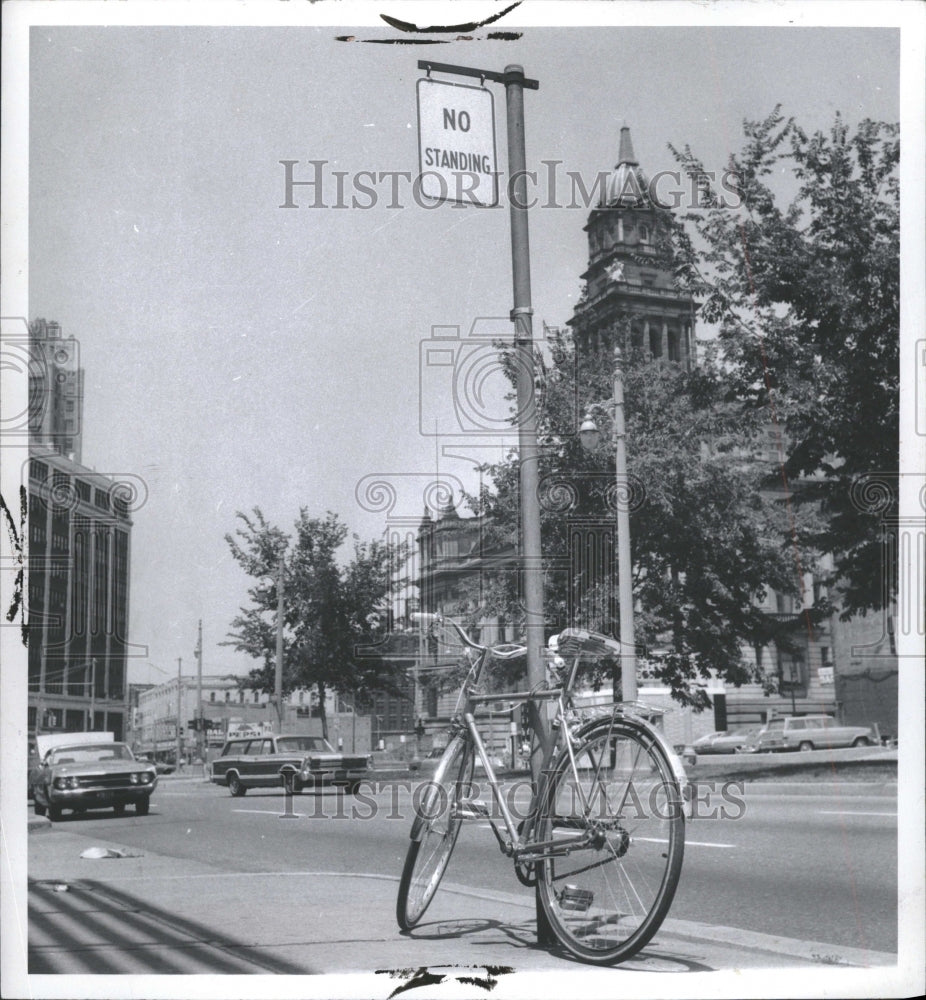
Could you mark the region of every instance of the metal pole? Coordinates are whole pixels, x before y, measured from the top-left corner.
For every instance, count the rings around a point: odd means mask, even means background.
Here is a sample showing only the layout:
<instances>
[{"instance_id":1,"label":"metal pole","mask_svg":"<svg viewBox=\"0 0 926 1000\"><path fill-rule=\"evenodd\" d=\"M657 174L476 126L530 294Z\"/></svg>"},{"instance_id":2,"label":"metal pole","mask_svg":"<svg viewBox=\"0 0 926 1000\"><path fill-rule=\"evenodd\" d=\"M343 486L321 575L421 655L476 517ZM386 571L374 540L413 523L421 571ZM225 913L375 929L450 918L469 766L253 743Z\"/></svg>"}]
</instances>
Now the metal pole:
<instances>
[{"instance_id":1,"label":"metal pole","mask_svg":"<svg viewBox=\"0 0 926 1000\"><path fill-rule=\"evenodd\" d=\"M615 446L616 456L618 574L620 624L622 700L626 702L635 701L637 696L636 657L635 653L633 593L629 517L629 484L627 476L626 439L624 412L622 357L620 347L615 345L614 354Z\"/></svg>"},{"instance_id":2,"label":"metal pole","mask_svg":"<svg viewBox=\"0 0 926 1000\"><path fill-rule=\"evenodd\" d=\"M539 478L533 353L529 234L527 203L523 94L524 74L522 66L510 65L505 68L511 240L513 285L513 306L511 318L515 325L515 343L518 356L517 384L520 490L521 552L528 678L529 687L542 687L545 681L544 648L544 604L539 497ZM529 702L533 733L531 760L532 783L535 793L539 783L543 754L550 740L550 731L541 704ZM537 891L535 901L538 941L542 944L552 943L553 937Z\"/></svg>"},{"instance_id":3,"label":"metal pole","mask_svg":"<svg viewBox=\"0 0 926 1000\"><path fill-rule=\"evenodd\" d=\"M89 664L90 670L90 697L89 724L86 730L90 732L94 731L95 701L95 681L96 659L92 657Z\"/></svg>"},{"instance_id":4,"label":"metal pole","mask_svg":"<svg viewBox=\"0 0 926 1000\"><path fill-rule=\"evenodd\" d=\"M278 732L282 732L283 726L282 680L283 666L283 618L284 614L283 569L283 558L281 554L277 575L277 608L275 677L274 697L278 716Z\"/></svg>"},{"instance_id":5,"label":"metal pole","mask_svg":"<svg viewBox=\"0 0 926 1000\"><path fill-rule=\"evenodd\" d=\"M524 75L522 66L510 65L505 68L509 181L509 194L513 287L513 306L511 317L515 325L515 343L519 361L517 381L523 596L525 611L528 681L531 686L541 686L545 679L543 656L544 634L544 606L538 485L539 480L533 349L529 235L527 201L523 95ZM538 777L543 744L548 737L545 721L535 709L534 730L540 739L532 758L532 773L535 781Z\"/></svg>"},{"instance_id":6,"label":"metal pole","mask_svg":"<svg viewBox=\"0 0 926 1000\"><path fill-rule=\"evenodd\" d=\"M178 679L176 736L176 768L178 772L181 770L182 754L181 719L182 715L182 703L181 699L182 681L182 658L178 658Z\"/></svg>"},{"instance_id":7,"label":"metal pole","mask_svg":"<svg viewBox=\"0 0 926 1000\"><path fill-rule=\"evenodd\" d=\"M197 707L196 711L197 725L196 736L197 752L200 762L204 760L203 706L202 699L202 620L198 621L198 638L196 650L197 662Z\"/></svg>"}]
</instances>

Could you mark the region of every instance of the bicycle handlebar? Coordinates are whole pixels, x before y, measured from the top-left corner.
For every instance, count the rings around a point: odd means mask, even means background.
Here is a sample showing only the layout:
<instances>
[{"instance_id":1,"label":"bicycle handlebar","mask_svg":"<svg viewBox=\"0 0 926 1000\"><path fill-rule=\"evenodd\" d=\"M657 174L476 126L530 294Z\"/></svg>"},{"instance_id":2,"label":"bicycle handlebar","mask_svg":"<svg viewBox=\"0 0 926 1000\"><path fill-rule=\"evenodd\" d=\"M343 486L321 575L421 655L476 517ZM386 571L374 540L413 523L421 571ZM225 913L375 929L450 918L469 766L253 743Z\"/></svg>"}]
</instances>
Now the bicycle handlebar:
<instances>
[{"instance_id":1,"label":"bicycle handlebar","mask_svg":"<svg viewBox=\"0 0 926 1000\"><path fill-rule=\"evenodd\" d=\"M526 646L512 643L505 643L492 647L479 644L470 638L459 623L452 619L439 614L425 613L411 613L410 619L430 628L444 625L452 627L465 645L481 652L488 651L495 657L499 659L511 659L526 654Z\"/></svg>"},{"instance_id":2,"label":"bicycle handlebar","mask_svg":"<svg viewBox=\"0 0 926 1000\"><path fill-rule=\"evenodd\" d=\"M598 657L603 656L623 656L623 650L620 642L604 634L573 628L565 628L557 637L557 652L564 657L573 657L585 654ZM459 623L452 619L439 614L418 612L410 615L410 619L430 628L443 625L450 626L465 646L482 652L487 650L498 659L511 659L526 653L526 646L520 644L506 643L491 647L480 644L471 639Z\"/></svg>"}]
</instances>

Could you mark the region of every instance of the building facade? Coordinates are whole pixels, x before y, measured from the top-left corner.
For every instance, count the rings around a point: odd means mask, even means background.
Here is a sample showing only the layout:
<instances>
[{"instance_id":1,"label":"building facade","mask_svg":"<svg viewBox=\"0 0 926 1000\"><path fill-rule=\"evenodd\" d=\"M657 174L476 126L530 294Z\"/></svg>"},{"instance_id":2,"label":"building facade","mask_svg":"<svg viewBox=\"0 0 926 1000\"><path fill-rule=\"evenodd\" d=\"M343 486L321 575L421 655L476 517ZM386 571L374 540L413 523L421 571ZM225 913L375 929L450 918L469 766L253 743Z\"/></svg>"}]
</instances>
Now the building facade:
<instances>
[{"instance_id":1,"label":"building facade","mask_svg":"<svg viewBox=\"0 0 926 1000\"><path fill-rule=\"evenodd\" d=\"M199 749L219 749L229 733L239 729L322 735L322 725L318 694L314 689L300 689L285 696L282 723L268 693L241 687L239 676L231 674L209 674L199 679L194 675L182 675L158 685L139 686L136 707L131 718L130 738L136 749L172 758L179 744L182 754L192 760ZM330 742L349 752L371 750L371 728L369 716L356 716L350 709L350 701L328 692L326 707ZM204 723L203 738L199 739L196 721L199 717L200 707Z\"/></svg>"},{"instance_id":2,"label":"building facade","mask_svg":"<svg viewBox=\"0 0 926 1000\"><path fill-rule=\"evenodd\" d=\"M131 518L125 498L117 483L77 464L50 449L32 447L28 468L28 727L30 733L112 730L120 740L125 732Z\"/></svg>"},{"instance_id":3,"label":"building facade","mask_svg":"<svg viewBox=\"0 0 926 1000\"><path fill-rule=\"evenodd\" d=\"M84 374L80 366L75 338L64 338L59 324L40 319L30 324L29 419L29 459L26 471L28 571L27 601L28 627L28 729L31 734L93 730L113 731L120 740L126 731L130 553L132 492L125 484L81 466Z\"/></svg>"}]
</instances>

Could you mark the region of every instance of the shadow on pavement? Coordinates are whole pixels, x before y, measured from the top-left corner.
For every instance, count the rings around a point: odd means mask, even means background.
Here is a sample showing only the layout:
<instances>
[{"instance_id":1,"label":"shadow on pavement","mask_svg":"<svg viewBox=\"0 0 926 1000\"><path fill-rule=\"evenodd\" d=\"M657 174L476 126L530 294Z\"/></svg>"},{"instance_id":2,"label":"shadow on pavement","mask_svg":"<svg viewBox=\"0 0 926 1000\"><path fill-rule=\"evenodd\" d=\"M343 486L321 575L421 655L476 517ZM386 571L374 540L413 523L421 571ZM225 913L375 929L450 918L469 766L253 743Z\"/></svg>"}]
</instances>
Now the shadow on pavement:
<instances>
[{"instance_id":1,"label":"shadow on pavement","mask_svg":"<svg viewBox=\"0 0 926 1000\"><path fill-rule=\"evenodd\" d=\"M316 971L267 954L264 949L224 936L215 927L191 921L166 910L147 904L144 899L91 880L64 882L28 880L29 929L28 962L29 974L130 974L147 973L170 974L308 974Z\"/></svg>"},{"instance_id":2,"label":"shadow on pavement","mask_svg":"<svg viewBox=\"0 0 926 1000\"><path fill-rule=\"evenodd\" d=\"M447 919L418 924L412 931L402 932L401 936L413 940L431 941L463 938L472 935L496 935L487 939L472 941L474 948L498 945L500 938L512 947L546 952L583 966L592 964L569 955L557 945L545 946L538 944L536 925L533 920L515 923L486 918L463 918L459 919ZM613 968L629 971L682 972L703 972L714 971L715 967L662 949L652 942L636 955Z\"/></svg>"}]
</instances>

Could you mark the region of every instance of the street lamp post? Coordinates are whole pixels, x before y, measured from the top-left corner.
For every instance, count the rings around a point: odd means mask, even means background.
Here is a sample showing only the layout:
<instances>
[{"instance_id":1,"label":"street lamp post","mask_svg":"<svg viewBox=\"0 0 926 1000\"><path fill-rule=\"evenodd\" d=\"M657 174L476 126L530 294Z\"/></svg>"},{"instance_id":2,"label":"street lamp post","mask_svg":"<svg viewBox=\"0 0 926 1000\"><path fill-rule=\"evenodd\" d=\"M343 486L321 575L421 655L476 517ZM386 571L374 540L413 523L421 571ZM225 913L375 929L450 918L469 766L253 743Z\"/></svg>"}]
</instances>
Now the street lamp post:
<instances>
[{"instance_id":1,"label":"street lamp post","mask_svg":"<svg viewBox=\"0 0 926 1000\"><path fill-rule=\"evenodd\" d=\"M178 773L182 770L182 739L181 728L182 706L182 658L178 658L178 673L177 677L178 681L177 704L176 741L176 769Z\"/></svg>"},{"instance_id":2,"label":"street lamp post","mask_svg":"<svg viewBox=\"0 0 926 1000\"><path fill-rule=\"evenodd\" d=\"M275 671L274 697L278 718L278 732L283 732L283 712L282 689L283 661L284 586L284 563L283 556L281 553L277 574L277 605L276 628Z\"/></svg>"},{"instance_id":3,"label":"street lamp post","mask_svg":"<svg viewBox=\"0 0 926 1000\"><path fill-rule=\"evenodd\" d=\"M614 354L613 398L614 414L614 436L617 492L616 499L617 562L618 576L621 657L621 697L624 702L636 701L637 695L636 659L633 613L633 598L629 514L630 491L627 470L622 358L620 347L615 345ZM589 412L580 428L580 441L587 450L594 450L600 438L599 430Z\"/></svg>"}]
</instances>

